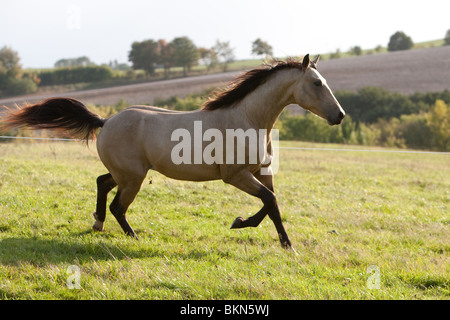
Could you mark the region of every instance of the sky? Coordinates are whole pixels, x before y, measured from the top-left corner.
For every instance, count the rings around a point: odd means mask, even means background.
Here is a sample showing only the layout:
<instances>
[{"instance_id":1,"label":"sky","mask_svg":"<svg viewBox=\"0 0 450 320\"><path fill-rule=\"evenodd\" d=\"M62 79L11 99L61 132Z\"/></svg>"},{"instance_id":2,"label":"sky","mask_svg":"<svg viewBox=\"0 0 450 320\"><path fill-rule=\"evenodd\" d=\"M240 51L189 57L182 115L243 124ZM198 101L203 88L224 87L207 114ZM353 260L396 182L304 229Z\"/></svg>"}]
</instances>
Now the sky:
<instances>
[{"instance_id":1,"label":"sky","mask_svg":"<svg viewBox=\"0 0 450 320\"><path fill-rule=\"evenodd\" d=\"M181 36L187 36L199 47L211 48L217 40L229 41L237 59L255 58L251 54L251 43L259 37L273 47L275 57L302 56L308 53L312 54L332 52L337 50L346 51L353 46L359 46L366 50L381 45L386 47L391 35L398 31L404 31L415 42L442 39L450 26L449 20L450 4L448 0L407 1L399 0L318 0L314 1L292 0L139 0L116 1L111 0L0 0L0 47L7 46L18 52L23 68L51 68L58 59L87 56L95 63L100 64L115 60L121 63L128 63L128 54L134 41L164 39L168 41Z\"/></svg>"}]
</instances>

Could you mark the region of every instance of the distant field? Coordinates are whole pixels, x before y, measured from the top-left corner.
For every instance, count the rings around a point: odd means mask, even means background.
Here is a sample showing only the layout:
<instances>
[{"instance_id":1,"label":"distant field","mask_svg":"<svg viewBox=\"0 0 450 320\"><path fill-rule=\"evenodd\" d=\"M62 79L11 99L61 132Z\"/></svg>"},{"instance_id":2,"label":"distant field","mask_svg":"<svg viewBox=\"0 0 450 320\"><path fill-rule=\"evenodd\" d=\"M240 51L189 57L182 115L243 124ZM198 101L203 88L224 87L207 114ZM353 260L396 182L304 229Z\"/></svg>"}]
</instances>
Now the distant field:
<instances>
[{"instance_id":1,"label":"distant field","mask_svg":"<svg viewBox=\"0 0 450 320\"><path fill-rule=\"evenodd\" d=\"M255 213L261 206L259 201L219 181L205 183L183 182L168 179L152 171L147 179L129 212L129 220L140 237L139 241L125 237L111 214L107 215L105 233L93 233L92 228L96 194L95 177L106 172L95 154L95 145L88 149L77 143L20 143L0 144L0 299L331 299L450 299L449 242L450 164L449 155L343 151L297 150L280 149L280 169L275 178L275 188L284 223L297 254L281 248L272 222L267 217L257 229L229 230L234 218ZM343 148L359 148L343 146L282 142L281 146ZM78 270L80 289L69 289L67 285L78 274L73 270Z\"/></svg>"},{"instance_id":2,"label":"distant field","mask_svg":"<svg viewBox=\"0 0 450 320\"><path fill-rule=\"evenodd\" d=\"M425 49L409 50L385 53L340 59L323 61L319 66L319 70L326 79L333 90L349 90L353 91L368 86L374 86L381 87L393 92L399 92L405 94L412 94L418 92L434 92L450 90L450 50L450 46L444 46L442 47L433 47Z\"/></svg>"},{"instance_id":3,"label":"distant field","mask_svg":"<svg viewBox=\"0 0 450 320\"><path fill-rule=\"evenodd\" d=\"M417 92L436 92L450 89L450 46L423 49L401 51L329 60L319 62L318 69L327 80L332 90L356 90L368 86L378 86L394 92L409 94ZM155 99L166 99L175 95L183 97L194 92L199 92L207 88L223 86L242 72L236 71L221 74L214 74L185 78L126 85L107 88L79 91L48 93L23 97L13 97L5 99L0 99L0 105L14 106L15 103L34 102L53 96L69 96L90 104L113 105L122 100L129 104L153 104ZM237 68L254 68L260 64L261 60L248 60L235 63L230 69ZM298 55L309 53L305 52Z\"/></svg>"}]
</instances>

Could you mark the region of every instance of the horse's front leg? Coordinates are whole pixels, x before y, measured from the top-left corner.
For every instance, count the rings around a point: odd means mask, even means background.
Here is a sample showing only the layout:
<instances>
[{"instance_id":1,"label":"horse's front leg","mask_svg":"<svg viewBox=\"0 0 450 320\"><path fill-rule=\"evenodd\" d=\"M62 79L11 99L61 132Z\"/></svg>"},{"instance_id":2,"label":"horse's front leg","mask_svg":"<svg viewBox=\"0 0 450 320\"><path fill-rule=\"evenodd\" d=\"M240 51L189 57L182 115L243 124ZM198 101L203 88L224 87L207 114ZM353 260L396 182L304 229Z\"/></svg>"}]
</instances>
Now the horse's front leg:
<instances>
[{"instance_id":1,"label":"horse's front leg","mask_svg":"<svg viewBox=\"0 0 450 320\"><path fill-rule=\"evenodd\" d=\"M276 197L274 193L272 184L267 184L272 190L263 184L262 184L260 180L256 179L254 175L247 171L243 171L235 175L232 178L224 180L225 182L233 185L241 190L261 199L263 203L263 207L253 216L249 217L248 219L244 219L241 217L236 218L231 227L232 229L236 228L257 227L268 213L271 219L274 223L278 233L280 241L283 247L290 247L291 243L289 239L282 223L280 214L276 200ZM268 178L272 181L271 177Z\"/></svg>"},{"instance_id":2,"label":"horse's front leg","mask_svg":"<svg viewBox=\"0 0 450 320\"><path fill-rule=\"evenodd\" d=\"M260 191L261 187L265 186L268 189L274 194L273 183L273 175L262 175L258 173L252 175L257 179L262 185L255 183L255 187L257 184L257 193L261 194L259 196L255 194L249 192L249 193L258 197L263 200L264 207L254 215L245 220L241 217L236 218L231 227L234 228L257 227L269 212L270 208L274 204L270 203L270 196L265 196L261 193L265 192L265 190ZM263 198L269 199L269 201L264 202ZM243 181L239 181L240 186ZM253 183L254 182L252 177L251 179ZM236 187L240 188L239 186Z\"/></svg>"}]
</instances>

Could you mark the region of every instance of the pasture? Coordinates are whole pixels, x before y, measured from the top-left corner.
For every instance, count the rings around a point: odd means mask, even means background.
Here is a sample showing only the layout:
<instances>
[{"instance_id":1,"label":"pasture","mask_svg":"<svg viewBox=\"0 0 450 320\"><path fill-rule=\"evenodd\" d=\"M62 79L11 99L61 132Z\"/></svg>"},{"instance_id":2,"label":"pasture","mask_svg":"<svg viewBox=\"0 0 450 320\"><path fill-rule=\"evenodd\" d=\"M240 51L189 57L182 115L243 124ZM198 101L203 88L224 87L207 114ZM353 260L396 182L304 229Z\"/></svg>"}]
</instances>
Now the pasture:
<instances>
[{"instance_id":1,"label":"pasture","mask_svg":"<svg viewBox=\"0 0 450 320\"><path fill-rule=\"evenodd\" d=\"M267 216L258 228L231 230L230 225L238 215L246 217L261 209L260 201L220 181L200 183L171 180L155 172L150 172L128 214L128 219L141 239L137 240L125 236L113 216L108 212L103 234L92 231L96 197L96 177L106 172L96 155L95 145L88 148L73 142L53 142L49 143L14 143L0 144L0 299L332 299L450 299L449 242L450 161L448 155L371 152L303 150L280 149L280 169L275 176L275 191L285 227L296 251L282 249L272 223ZM280 146L357 148L281 141ZM73 277L71 266L78 268L80 289L70 289L66 283Z\"/></svg>"}]
</instances>

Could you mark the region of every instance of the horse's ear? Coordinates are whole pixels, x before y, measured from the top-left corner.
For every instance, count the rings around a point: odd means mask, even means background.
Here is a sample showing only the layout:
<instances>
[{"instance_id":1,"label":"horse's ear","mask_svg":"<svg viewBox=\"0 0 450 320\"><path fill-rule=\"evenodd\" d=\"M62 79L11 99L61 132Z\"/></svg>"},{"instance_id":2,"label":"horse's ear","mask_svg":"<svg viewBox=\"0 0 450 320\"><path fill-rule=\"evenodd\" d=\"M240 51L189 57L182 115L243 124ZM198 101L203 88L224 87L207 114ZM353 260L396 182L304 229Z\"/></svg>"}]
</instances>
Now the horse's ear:
<instances>
[{"instance_id":1,"label":"horse's ear","mask_svg":"<svg viewBox=\"0 0 450 320\"><path fill-rule=\"evenodd\" d=\"M310 63L310 61L309 54L308 54L306 55L305 55L303 59L302 64L303 69L305 69L305 70L309 67Z\"/></svg>"},{"instance_id":2,"label":"horse's ear","mask_svg":"<svg viewBox=\"0 0 450 320\"><path fill-rule=\"evenodd\" d=\"M320 55L317 55L317 56L311 63L314 68L316 68L318 62L320 58Z\"/></svg>"}]
</instances>

